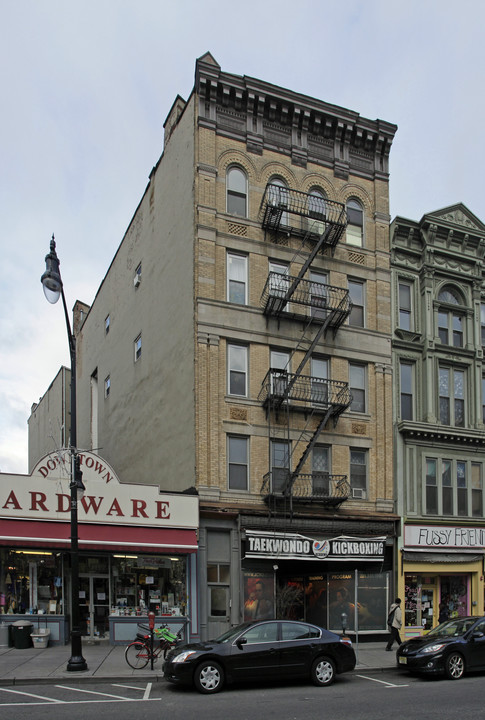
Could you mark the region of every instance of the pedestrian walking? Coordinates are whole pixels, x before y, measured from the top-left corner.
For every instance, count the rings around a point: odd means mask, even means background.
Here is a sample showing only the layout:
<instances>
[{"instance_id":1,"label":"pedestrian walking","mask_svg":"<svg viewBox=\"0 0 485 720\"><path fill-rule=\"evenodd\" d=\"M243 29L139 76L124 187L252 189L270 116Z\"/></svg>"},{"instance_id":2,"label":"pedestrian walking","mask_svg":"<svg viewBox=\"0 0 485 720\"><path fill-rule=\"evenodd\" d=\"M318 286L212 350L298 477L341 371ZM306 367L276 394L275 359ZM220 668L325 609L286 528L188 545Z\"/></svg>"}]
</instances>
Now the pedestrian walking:
<instances>
[{"instance_id":1,"label":"pedestrian walking","mask_svg":"<svg viewBox=\"0 0 485 720\"><path fill-rule=\"evenodd\" d=\"M387 622L390 633L390 636L386 647L386 651L391 651L395 640L399 646L402 644L399 631L402 626L402 620L401 599L397 597L390 607Z\"/></svg>"}]
</instances>

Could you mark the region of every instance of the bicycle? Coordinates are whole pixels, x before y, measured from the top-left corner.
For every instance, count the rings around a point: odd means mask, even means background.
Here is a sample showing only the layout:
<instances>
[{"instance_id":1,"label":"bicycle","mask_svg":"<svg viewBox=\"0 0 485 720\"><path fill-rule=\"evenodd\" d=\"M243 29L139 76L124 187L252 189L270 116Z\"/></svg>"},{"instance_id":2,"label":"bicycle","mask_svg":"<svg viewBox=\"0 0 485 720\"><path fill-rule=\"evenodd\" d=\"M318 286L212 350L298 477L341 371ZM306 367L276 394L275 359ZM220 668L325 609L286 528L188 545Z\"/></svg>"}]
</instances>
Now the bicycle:
<instances>
[{"instance_id":1,"label":"bicycle","mask_svg":"<svg viewBox=\"0 0 485 720\"><path fill-rule=\"evenodd\" d=\"M160 656L164 659L168 653L182 638L184 627L183 625L176 634L171 631L167 625L163 625L158 628L154 629L154 642L153 655L151 651L151 639L149 627L140 625L139 624L138 629L149 632L143 633L137 632L136 639L129 644L125 650L125 658L128 665L134 669L143 669L151 660L156 661ZM155 647L155 640L159 641L158 647Z\"/></svg>"}]
</instances>

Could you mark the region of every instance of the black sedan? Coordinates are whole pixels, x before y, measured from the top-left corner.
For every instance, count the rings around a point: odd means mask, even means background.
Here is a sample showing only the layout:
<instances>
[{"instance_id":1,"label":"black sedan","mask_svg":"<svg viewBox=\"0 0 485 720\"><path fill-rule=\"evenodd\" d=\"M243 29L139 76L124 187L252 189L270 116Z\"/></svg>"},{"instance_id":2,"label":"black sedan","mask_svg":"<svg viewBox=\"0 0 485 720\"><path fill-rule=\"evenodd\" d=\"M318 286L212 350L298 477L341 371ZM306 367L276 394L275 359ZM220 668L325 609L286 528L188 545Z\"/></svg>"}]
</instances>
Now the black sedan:
<instances>
[{"instance_id":1,"label":"black sedan","mask_svg":"<svg viewBox=\"0 0 485 720\"><path fill-rule=\"evenodd\" d=\"M485 617L470 616L457 618L440 624L424 636L412 639L402 644L398 649L396 654L398 667L412 672L429 674L444 673L449 679L456 680L462 677L465 671L472 671L485 670Z\"/></svg>"},{"instance_id":2,"label":"black sedan","mask_svg":"<svg viewBox=\"0 0 485 720\"><path fill-rule=\"evenodd\" d=\"M215 640L177 646L167 655L163 668L165 678L170 682L194 685L200 693L214 693L220 691L224 684L239 681L289 679L306 677L318 686L330 685L336 674L353 670L356 662L355 654L349 639L313 625L296 621L271 620L260 622L247 622L231 629Z\"/></svg>"}]
</instances>

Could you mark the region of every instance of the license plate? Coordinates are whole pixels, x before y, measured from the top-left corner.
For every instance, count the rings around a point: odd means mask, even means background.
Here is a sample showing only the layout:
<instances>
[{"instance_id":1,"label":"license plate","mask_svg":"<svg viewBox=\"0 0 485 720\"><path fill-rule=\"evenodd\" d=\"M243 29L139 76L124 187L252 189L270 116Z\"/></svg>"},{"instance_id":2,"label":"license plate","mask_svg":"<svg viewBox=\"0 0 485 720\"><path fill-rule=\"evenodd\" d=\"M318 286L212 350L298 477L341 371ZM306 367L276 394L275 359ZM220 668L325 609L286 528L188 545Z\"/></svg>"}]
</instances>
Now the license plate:
<instances>
[{"instance_id":1,"label":"license plate","mask_svg":"<svg viewBox=\"0 0 485 720\"><path fill-rule=\"evenodd\" d=\"M407 664L407 657L401 657L403 656L399 657L399 663L402 664Z\"/></svg>"}]
</instances>

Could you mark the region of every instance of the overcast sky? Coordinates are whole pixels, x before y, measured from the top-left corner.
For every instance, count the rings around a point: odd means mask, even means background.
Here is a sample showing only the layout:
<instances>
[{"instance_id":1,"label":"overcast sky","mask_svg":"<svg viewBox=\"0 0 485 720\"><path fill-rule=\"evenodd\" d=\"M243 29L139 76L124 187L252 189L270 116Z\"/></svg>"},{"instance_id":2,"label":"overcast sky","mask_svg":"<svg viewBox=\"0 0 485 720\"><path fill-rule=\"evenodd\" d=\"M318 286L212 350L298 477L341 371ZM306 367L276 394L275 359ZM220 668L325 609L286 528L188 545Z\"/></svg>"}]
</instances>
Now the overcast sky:
<instances>
[{"instance_id":1,"label":"overcast sky","mask_svg":"<svg viewBox=\"0 0 485 720\"><path fill-rule=\"evenodd\" d=\"M61 303L51 306L45 301L40 281L51 236L55 233L68 308L78 299L91 303L147 184L150 171L162 153L164 120L177 94L187 98L194 84L195 60L209 50L225 72L255 77L353 110L370 119L380 118L399 125L391 153L390 178L391 213L418 220L427 212L461 202L485 222L484 57L485 4L479 0L344 0L247 0L243 3L217 0L0 0L0 93L0 217L3 255L0 294L0 472L27 473L27 421L32 403L40 400L62 364L70 365L65 323Z\"/></svg>"}]
</instances>

